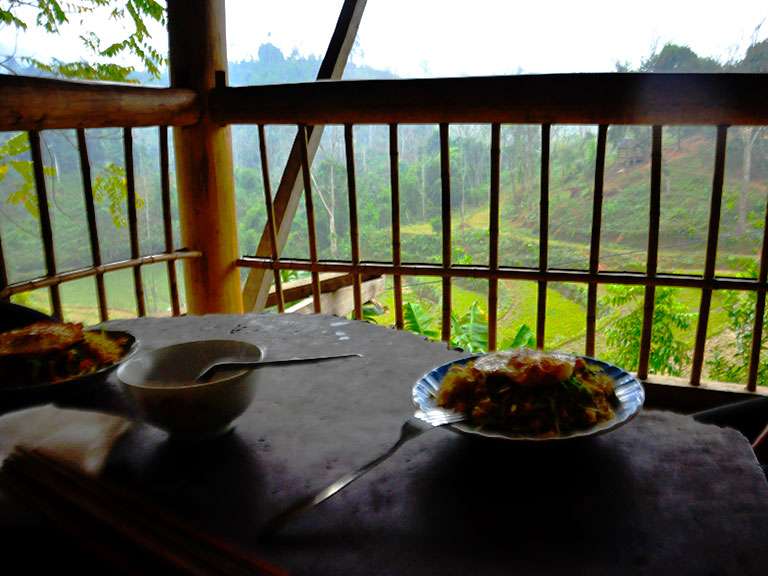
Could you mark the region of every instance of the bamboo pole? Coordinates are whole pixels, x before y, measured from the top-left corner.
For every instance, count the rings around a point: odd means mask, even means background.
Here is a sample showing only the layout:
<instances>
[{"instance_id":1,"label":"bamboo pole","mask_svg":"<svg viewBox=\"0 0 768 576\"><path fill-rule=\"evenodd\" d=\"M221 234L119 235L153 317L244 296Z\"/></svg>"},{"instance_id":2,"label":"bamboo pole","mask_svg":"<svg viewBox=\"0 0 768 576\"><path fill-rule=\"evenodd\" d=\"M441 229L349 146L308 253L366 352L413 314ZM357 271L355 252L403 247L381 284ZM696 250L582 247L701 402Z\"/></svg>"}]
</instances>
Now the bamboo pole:
<instances>
[{"instance_id":1,"label":"bamboo pole","mask_svg":"<svg viewBox=\"0 0 768 576\"><path fill-rule=\"evenodd\" d=\"M85 129L81 128L77 130L78 149L80 156L80 163L90 241L91 247L92 263L95 268L102 264L93 192L90 162L88 152ZM104 278L103 274L95 275L98 303L100 314L100 319L103 323L109 319Z\"/></svg>"},{"instance_id":2,"label":"bamboo pole","mask_svg":"<svg viewBox=\"0 0 768 576\"><path fill-rule=\"evenodd\" d=\"M498 269L499 209L500 197L500 145L501 125L495 122L491 127L490 171L489 248L489 270L493 272ZM497 347L498 285L498 277L492 277L489 282L488 301L488 345L489 351L494 351Z\"/></svg>"},{"instance_id":3,"label":"bamboo pole","mask_svg":"<svg viewBox=\"0 0 768 576\"><path fill-rule=\"evenodd\" d=\"M216 92L211 99L212 114L218 121L241 124L246 123L327 125L351 123L356 124L516 123L525 124L716 125L722 124L756 126L768 124L768 111L764 96L768 91L768 74L622 73L586 73L394 80L346 80L338 82L314 82L229 88Z\"/></svg>"},{"instance_id":4,"label":"bamboo pole","mask_svg":"<svg viewBox=\"0 0 768 576\"><path fill-rule=\"evenodd\" d=\"M548 268L548 244L549 222L549 176L551 127L548 123L541 126L540 206L539 259L539 272L545 272ZM536 347L543 350L545 343L546 309L547 284L546 280L538 281L537 300Z\"/></svg>"},{"instance_id":5,"label":"bamboo pole","mask_svg":"<svg viewBox=\"0 0 768 576\"><path fill-rule=\"evenodd\" d=\"M600 125L598 129L598 135L596 153L596 164L594 182L593 210L590 251L589 268L590 273L597 273L599 266L599 257L603 195L603 187L608 125ZM585 348L587 356L595 356L595 343L597 312L597 283L590 283L588 287L586 341Z\"/></svg>"},{"instance_id":6,"label":"bamboo pole","mask_svg":"<svg viewBox=\"0 0 768 576\"><path fill-rule=\"evenodd\" d=\"M725 169L727 136L727 126L719 126L717 132L717 139L710 209L704 278L709 279L714 278L716 263ZM691 385L699 386L704 362L708 322L710 311L712 292L708 287L702 290L690 380Z\"/></svg>"},{"instance_id":7,"label":"bamboo pole","mask_svg":"<svg viewBox=\"0 0 768 576\"><path fill-rule=\"evenodd\" d=\"M655 125L652 130L651 174L649 216L649 229L646 273L649 279L654 280L657 274L660 219L661 189L662 140L663 136L662 126ZM648 377L648 371L650 360L653 318L655 303L655 290L656 282L645 285L643 320L637 374L642 381Z\"/></svg>"},{"instance_id":8,"label":"bamboo pole","mask_svg":"<svg viewBox=\"0 0 768 576\"><path fill-rule=\"evenodd\" d=\"M0 131L138 126L150 126L159 124L190 125L196 123L200 114L200 100L193 90L163 88L52 79L1 74L0 82Z\"/></svg>"},{"instance_id":9,"label":"bamboo pole","mask_svg":"<svg viewBox=\"0 0 768 576\"><path fill-rule=\"evenodd\" d=\"M225 18L224 0L168 0L169 53L171 82L173 88L190 88L199 92L205 113L195 126L174 127L174 136L182 241L188 249L202 251L204 258L185 262L185 282L188 313L195 314L222 312L237 313L243 310L239 274L235 262L238 256L237 229L230 127L215 124L207 114L207 99L209 91L214 88L216 72L227 70Z\"/></svg>"}]
</instances>

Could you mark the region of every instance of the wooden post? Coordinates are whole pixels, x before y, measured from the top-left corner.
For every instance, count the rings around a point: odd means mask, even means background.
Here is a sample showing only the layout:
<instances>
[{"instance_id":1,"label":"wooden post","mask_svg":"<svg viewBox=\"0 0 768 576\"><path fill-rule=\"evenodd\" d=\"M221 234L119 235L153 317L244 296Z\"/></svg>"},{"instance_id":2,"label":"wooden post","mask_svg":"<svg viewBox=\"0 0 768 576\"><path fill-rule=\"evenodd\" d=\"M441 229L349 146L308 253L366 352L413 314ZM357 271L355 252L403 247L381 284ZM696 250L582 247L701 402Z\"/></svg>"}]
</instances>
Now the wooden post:
<instances>
[{"instance_id":1,"label":"wooden post","mask_svg":"<svg viewBox=\"0 0 768 576\"><path fill-rule=\"evenodd\" d=\"M185 263L185 282L188 313L195 314L222 312L237 313L243 310L238 269L236 265L238 254L231 133L229 126L215 125L209 117L207 102L209 91L214 88L217 71L226 74L227 67L224 0L168 0L169 54L172 87L192 89L198 92L202 102L203 113L198 124L174 128L174 140L182 241L186 249L202 251L204 257Z\"/></svg>"}]
</instances>

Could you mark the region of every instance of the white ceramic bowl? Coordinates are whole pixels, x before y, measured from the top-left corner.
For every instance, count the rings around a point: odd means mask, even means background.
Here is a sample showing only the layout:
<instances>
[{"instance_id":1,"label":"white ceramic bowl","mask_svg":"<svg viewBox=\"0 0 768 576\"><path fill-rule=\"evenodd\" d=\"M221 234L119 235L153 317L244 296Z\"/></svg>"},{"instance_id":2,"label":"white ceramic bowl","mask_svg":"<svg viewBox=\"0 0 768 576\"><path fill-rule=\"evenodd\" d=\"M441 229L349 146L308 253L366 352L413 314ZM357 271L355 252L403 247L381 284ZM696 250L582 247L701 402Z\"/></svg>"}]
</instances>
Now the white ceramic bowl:
<instances>
[{"instance_id":1,"label":"white ceramic bowl","mask_svg":"<svg viewBox=\"0 0 768 576\"><path fill-rule=\"evenodd\" d=\"M258 377L258 370L246 370L220 371L210 382L196 383L194 378L213 361L222 359L259 360L263 358L263 349L250 343L232 340L208 340L183 343L138 354L120 366L117 373L118 378L137 403L144 419L148 422L168 432L175 437L199 438L213 436L226 432L232 427L233 421L247 409L253 398Z\"/></svg>"}]
</instances>

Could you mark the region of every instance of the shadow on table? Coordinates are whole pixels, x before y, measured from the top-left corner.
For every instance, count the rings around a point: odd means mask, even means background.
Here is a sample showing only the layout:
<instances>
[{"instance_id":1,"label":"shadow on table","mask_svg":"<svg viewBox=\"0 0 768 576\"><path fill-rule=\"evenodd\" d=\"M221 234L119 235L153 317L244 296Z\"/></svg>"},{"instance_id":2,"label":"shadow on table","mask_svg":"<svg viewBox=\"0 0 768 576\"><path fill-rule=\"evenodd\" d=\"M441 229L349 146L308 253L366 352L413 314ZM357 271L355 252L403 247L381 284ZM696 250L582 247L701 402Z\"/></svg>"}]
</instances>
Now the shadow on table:
<instances>
[{"instance_id":1,"label":"shadow on table","mask_svg":"<svg viewBox=\"0 0 768 576\"><path fill-rule=\"evenodd\" d=\"M430 454L409 466L397 480L401 484L383 502L376 503L371 488L349 497L342 510L337 507L325 517L316 509L313 519L298 523L275 538L273 545L279 550L287 551L293 548L323 548L327 552L343 554L367 542L391 540L389 546L400 548L405 556L440 558L466 556L467 549L480 563L515 559L534 563L555 554L565 559L588 558L607 563L615 562L620 555L634 564L644 564L644 551L626 549L621 536L633 525L636 515L633 492L636 488L622 453L597 439L576 440L556 445L526 445L450 437L443 440Z\"/></svg>"},{"instance_id":2,"label":"shadow on table","mask_svg":"<svg viewBox=\"0 0 768 576\"><path fill-rule=\"evenodd\" d=\"M159 506L188 520L194 524L205 525L206 529L225 537L236 535L241 527L252 522L254 515L258 516L260 507L264 500L263 467L253 449L235 432L230 432L219 437L195 443L174 442L162 431L142 424L122 439L118 450L113 451L106 473L128 487L132 486Z\"/></svg>"}]
</instances>

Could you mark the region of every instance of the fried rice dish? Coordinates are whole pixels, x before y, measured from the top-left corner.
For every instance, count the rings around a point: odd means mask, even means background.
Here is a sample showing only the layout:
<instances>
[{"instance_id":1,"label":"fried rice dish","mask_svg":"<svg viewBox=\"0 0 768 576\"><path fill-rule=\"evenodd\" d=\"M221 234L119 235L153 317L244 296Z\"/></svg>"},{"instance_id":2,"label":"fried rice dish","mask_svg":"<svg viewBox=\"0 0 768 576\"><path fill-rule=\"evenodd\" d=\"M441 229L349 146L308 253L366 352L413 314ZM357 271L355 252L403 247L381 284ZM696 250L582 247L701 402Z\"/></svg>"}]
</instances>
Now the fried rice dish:
<instances>
[{"instance_id":1,"label":"fried rice dish","mask_svg":"<svg viewBox=\"0 0 768 576\"><path fill-rule=\"evenodd\" d=\"M105 333L96 331L85 331L81 323L38 322L22 328L0 333L0 387L17 387L47 383L54 383L93 373L104 367L114 364L124 356L129 345L127 338L111 336Z\"/></svg>"},{"instance_id":2,"label":"fried rice dish","mask_svg":"<svg viewBox=\"0 0 768 576\"><path fill-rule=\"evenodd\" d=\"M438 406L466 414L474 425L504 431L556 436L574 430L590 428L596 424L614 418L613 409L618 403L613 386L613 380L598 366L579 358L557 353L548 353L527 349L490 353L464 365L454 365L447 373L439 391L437 400Z\"/></svg>"}]
</instances>

